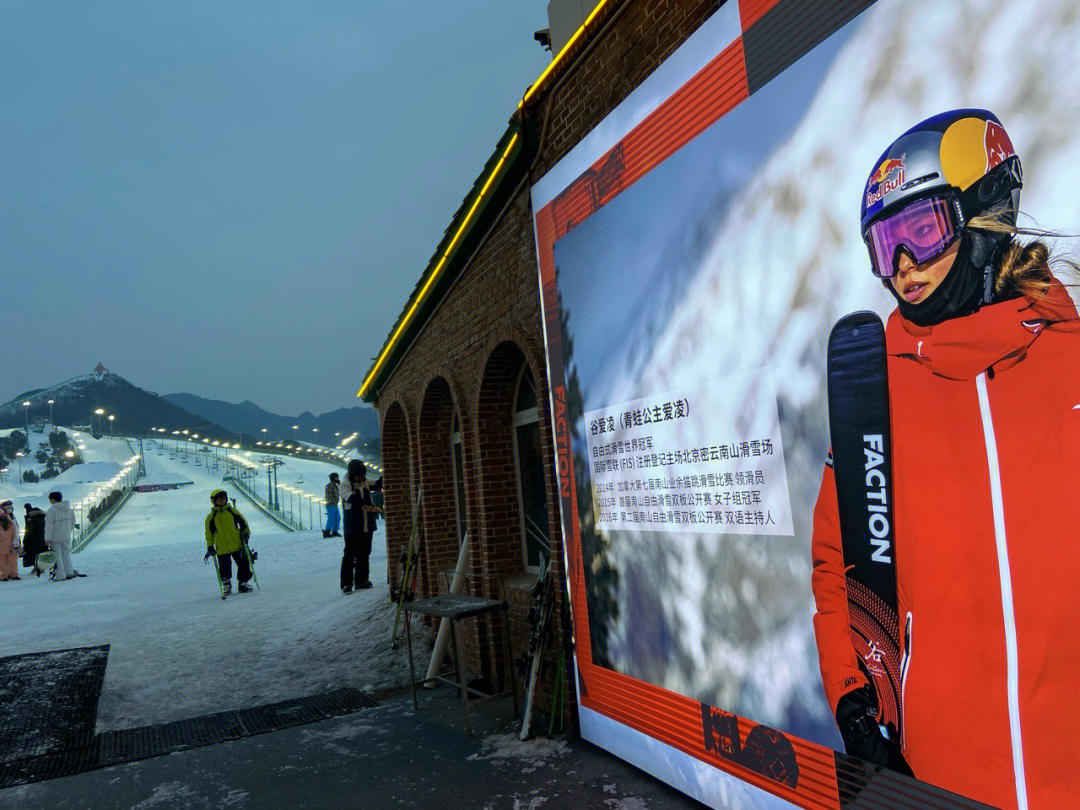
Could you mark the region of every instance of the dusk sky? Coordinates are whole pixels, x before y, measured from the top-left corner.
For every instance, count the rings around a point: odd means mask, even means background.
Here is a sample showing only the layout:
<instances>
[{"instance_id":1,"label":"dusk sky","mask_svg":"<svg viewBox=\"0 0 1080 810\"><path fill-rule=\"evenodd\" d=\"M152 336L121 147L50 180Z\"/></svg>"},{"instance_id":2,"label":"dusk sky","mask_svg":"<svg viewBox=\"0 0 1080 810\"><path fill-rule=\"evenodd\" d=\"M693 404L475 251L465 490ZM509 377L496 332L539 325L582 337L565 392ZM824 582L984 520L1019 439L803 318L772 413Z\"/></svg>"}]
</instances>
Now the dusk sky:
<instances>
[{"instance_id":1,"label":"dusk sky","mask_svg":"<svg viewBox=\"0 0 1080 810\"><path fill-rule=\"evenodd\" d=\"M551 60L531 35L547 25L545 0L231 2L4 2L0 3L0 332L5 336L0 401L91 371L98 361L135 384L160 393L185 392L236 402L247 399L278 413L320 412L361 404L354 394L465 193L487 160L524 90Z\"/></svg>"}]
</instances>

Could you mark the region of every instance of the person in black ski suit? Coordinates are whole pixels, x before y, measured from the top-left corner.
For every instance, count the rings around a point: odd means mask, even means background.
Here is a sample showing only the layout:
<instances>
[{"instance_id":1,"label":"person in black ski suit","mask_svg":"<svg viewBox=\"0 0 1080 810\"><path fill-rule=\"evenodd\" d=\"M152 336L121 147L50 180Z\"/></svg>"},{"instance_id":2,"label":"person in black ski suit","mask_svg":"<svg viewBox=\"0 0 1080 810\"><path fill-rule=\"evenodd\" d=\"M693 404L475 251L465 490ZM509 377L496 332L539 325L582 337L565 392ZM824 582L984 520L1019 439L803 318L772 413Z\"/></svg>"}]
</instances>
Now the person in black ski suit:
<instances>
[{"instance_id":1,"label":"person in black ski suit","mask_svg":"<svg viewBox=\"0 0 1080 810\"><path fill-rule=\"evenodd\" d=\"M44 538L45 512L27 503L23 505L25 510L25 526L22 551L23 567L32 568L39 577L41 573L35 567L35 562L38 554L47 550Z\"/></svg>"},{"instance_id":2,"label":"person in black ski suit","mask_svg":"<svg viewBox=\"0 0 1080 810\"><path fill-rule=\"evenodd\" d=\"M348 465L346 478L341 485L341 494L344 513L344 550L340 573L340 586L344 594L352 593L353 589L373 588L369 578L369 557L372 545L372 535L377 526L378 509L372 502L372 492L382 492L382 477L373 482L368 482L366 475L366 466L360 459L352 459Z\"/></svg>"}]
</instances>

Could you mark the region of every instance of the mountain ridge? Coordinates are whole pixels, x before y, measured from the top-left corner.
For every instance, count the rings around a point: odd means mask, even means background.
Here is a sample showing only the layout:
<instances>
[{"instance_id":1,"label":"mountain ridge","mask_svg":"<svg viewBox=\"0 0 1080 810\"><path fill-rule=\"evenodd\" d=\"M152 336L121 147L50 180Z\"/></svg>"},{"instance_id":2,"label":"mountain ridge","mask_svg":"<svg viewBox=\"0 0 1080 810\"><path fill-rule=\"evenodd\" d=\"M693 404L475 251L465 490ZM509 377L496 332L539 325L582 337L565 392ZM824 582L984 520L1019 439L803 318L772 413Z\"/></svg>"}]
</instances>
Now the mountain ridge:
<instances>
[{"instance_id":1,"label":"mountain ridge","mask_svg":"<svg viewBox=\"0 0 1080 810\"><path fill-rule=\"evenodd\" d=\"M235 403L203 397L188 393L179 392L164 395L163 399L188 411L232 430L254 436L268 435L272 438L291 438L330 446L336 444L343 437L356 432L362 442L377 439L379 435L378 417L373 409L365 407L340 408L318 415L306 410L297 416L286 416L267 411L250 400Z\"/></svg>"},{"instance_id":2,"label":"mountain ridge","mask_svg":"<svg viewBox=\"0 0 1080 810\"><path fill-rule=\"evenodd\" d=\"M51 386L29 390L0 405L0 428L19 428L28 423L40 423L49 419L56 424L70 426L87 426L94 431L104 433L113 432L119 435L149 435L154 428L187 429L224 441L253 441L252 436L228 428L215 421L190 411L109 371L100 365L94 372L73 377ZM100 415L95 412L99 409L105 412ZM23 402L31 403L24 407Z\"/></svg>"}]
</instances>

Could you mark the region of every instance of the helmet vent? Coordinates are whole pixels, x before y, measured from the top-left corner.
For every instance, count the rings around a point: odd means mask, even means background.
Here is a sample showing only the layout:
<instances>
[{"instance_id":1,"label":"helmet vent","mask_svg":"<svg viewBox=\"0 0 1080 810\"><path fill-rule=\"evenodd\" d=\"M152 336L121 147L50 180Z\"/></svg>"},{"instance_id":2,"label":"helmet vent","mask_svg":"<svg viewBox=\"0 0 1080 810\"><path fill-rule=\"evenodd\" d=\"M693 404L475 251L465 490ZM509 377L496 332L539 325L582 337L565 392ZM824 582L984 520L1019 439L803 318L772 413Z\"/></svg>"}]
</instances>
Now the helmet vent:
<instances>
[{"instance_id":1,"label":"helmet vent","mask_svg":"<svg viewBox=\"0 0 1080 810\"><path fill-rule=\"evenodd\" d=\"M925 183L939 178L940 174L936 171L911 180L902 185L900 189L902 192L916 187Z\"/></svg>"}]
</instances>

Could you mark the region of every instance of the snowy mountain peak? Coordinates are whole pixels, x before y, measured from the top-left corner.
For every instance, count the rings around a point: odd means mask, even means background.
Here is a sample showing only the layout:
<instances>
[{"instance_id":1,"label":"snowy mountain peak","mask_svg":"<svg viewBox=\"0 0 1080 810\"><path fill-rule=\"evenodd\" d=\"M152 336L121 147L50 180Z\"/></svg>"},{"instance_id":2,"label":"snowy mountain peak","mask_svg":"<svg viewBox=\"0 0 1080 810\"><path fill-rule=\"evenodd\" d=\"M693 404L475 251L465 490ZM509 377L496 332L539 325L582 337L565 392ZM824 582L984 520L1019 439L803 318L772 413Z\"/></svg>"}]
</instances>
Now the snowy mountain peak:
<instances>
[{"instance_id":1,"label":"snowy mountain peak","mask_svg":"<svg viewBox=\"0 0 1080 810\"><path fill-rule=\"evenodd\" d=\"M52 386L27 392L0 406L0 427L19 427L43 423L51 417L55 425L86 426L95 431L125 435L139 435L148 433L154 428L166 427L172 430L188 429L228 441L240 438L235 431L223 428L213 420L196 415L154 393L143 389L107 369L100 363L92 372L78 376Z\"/></svg>"}]
</instances>

